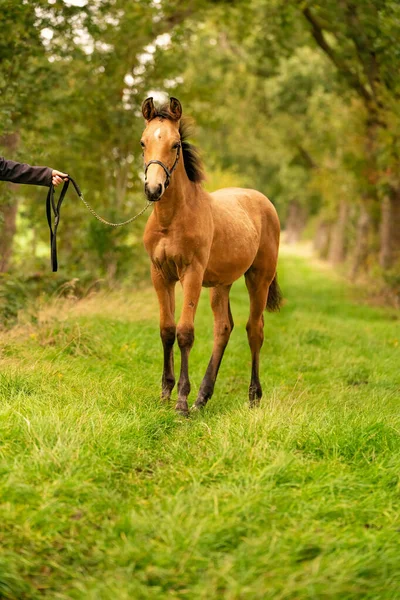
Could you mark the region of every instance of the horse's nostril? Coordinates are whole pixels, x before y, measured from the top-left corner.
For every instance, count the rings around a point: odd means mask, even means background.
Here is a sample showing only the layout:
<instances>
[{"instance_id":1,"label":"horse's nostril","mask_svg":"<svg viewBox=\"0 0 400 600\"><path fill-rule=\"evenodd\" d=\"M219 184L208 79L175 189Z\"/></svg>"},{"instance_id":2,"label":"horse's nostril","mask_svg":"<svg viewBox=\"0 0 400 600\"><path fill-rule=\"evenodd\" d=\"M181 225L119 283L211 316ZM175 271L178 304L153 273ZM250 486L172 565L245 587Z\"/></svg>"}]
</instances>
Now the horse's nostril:
<instances>
[{"instance_id":1,"label":"horse's nostril","mask_svg":"<svg viewBox=\"0 0 400 600\"><path fill-rule=\"evenodd\" d=\"M156 186L152 187L145 183L144 190L145 188L145 193L149 200L151 201L155 201L159 199L162 193L163 187L162 189L162 184L157 184Z\"/></svg>"}]
</instances>

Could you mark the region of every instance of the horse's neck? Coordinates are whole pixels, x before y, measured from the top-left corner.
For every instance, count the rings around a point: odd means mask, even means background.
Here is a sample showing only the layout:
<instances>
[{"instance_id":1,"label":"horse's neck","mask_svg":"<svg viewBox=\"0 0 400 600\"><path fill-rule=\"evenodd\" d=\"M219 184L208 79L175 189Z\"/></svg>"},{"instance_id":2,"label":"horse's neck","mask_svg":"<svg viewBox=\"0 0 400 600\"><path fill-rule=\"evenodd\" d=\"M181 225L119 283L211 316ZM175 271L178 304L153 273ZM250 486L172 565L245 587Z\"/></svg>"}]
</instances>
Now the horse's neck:
<instances>
[{"instance_id":1,"label":"horse's neck","mask_svg":"<svg viewBox=\"0 0 400 600\"><path fill-rule=\"evenodd\" d=\"M160 201L156 202L154 206L154 215L158 224L162 227L168 227L174 220L179 219L183 212L184 207L191 202L195 193L194 184L188 178L182 162L181 162L171 178L169 186L163 195Z\"/></svg>"}]
</instances>

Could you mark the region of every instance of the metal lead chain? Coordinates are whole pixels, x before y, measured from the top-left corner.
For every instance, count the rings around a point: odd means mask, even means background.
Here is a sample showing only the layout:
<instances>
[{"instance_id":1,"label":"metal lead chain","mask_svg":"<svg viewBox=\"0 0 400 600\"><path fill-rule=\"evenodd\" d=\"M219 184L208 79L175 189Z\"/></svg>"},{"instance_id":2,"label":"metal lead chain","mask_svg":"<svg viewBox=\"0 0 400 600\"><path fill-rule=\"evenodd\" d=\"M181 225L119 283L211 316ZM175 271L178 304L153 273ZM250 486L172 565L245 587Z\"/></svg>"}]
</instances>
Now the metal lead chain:
<instances>
[{"instance_id":1,"label":"metal lead chain","mask_svg":"<svg viewBox=\"0 0 400 600\"><path fill-rule=\"evenodd\" d=\"M85 206L90 213L98 220L104 224L113 227L120 227L128 224L134 221L146 211L152 203L148 201L144 208L137 214L129 219L123 222L115 223L110 222L106 220L96 213L92 207L88 203L80 192L79 196Z\"/></svg>"}]
</instances>

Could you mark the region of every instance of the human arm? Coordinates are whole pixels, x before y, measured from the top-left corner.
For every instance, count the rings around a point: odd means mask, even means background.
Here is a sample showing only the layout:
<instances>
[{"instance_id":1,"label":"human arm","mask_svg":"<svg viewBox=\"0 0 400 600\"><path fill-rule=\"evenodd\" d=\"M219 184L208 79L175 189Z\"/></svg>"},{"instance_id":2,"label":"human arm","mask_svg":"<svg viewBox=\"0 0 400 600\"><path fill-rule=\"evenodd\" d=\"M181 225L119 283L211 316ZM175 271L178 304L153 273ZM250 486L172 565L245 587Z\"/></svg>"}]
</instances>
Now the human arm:
<instances>
[{"instance_id":1,"label":"human arm","mask_svg":"<svg viewBox=\"0 0 400 600\"><path fill-rule=\"evenodd\" d=\"M51 169L50 167L34 166L5 159L4 157L0 157L0 180L9 181L13 183L18 183L45 186L49 187L51 184L58 185L67 177L67 174Z\"/></svg>"}]
</instances>

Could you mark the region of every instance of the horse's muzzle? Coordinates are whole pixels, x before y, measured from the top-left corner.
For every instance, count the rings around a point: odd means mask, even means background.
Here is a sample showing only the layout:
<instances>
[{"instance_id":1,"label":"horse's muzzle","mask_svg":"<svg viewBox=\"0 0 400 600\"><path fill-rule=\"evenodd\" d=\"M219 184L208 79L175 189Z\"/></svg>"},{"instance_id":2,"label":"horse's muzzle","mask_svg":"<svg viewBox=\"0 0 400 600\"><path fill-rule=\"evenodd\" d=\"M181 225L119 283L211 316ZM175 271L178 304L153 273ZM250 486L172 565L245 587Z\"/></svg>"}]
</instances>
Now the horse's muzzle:
<instances>
[{"instance_id":1,"label":"horse's muzzle","mask_svg":"<svg viewBox=\"0 0 400 600\"><path fill-rule=\"evenodd\" d=\"M148 200L152 202L156 202L156 201L160 200L163 191L163 187L162 184L159 184L153 188L151 188L146 182L145 187L145 193Z\"/></svg>"}]
</instances>

